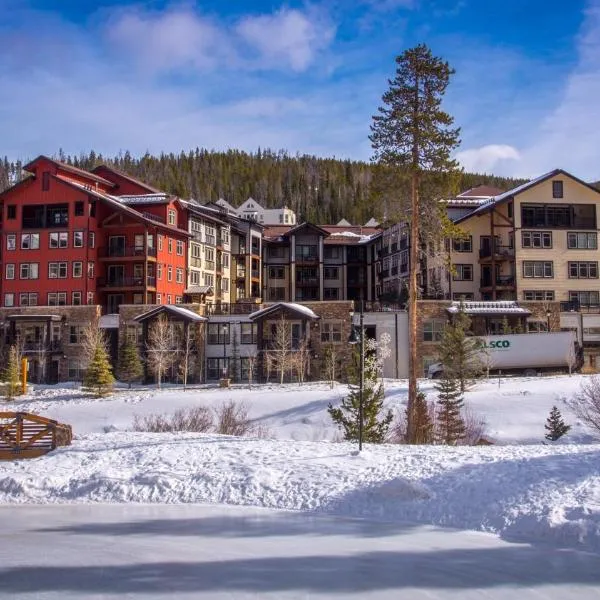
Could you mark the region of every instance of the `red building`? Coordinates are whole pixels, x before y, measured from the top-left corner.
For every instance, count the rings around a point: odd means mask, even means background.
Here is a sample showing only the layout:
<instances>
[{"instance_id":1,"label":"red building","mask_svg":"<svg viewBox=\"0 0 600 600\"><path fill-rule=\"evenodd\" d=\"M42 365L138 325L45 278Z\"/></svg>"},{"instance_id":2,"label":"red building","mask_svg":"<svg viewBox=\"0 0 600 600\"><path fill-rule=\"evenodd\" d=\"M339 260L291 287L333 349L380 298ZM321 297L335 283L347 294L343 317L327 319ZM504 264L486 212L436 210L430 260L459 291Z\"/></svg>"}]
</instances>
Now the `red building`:
<instances>
[{"instance_id":1,"label":"red building","mask_svg":"<svg viewBox=\"0 0 600 600\"><path fill-rule=\"evenodd\" d=\"M32 175L0 194L1 210L1 291L2 306L65 305L100 304L104 312L117 312L120 304L163 304L181 302L186 285L187 219L185 210L178 200L108 167L98 167L93 174L41 156L24 167Z\"/></svg>"}]
</instances>

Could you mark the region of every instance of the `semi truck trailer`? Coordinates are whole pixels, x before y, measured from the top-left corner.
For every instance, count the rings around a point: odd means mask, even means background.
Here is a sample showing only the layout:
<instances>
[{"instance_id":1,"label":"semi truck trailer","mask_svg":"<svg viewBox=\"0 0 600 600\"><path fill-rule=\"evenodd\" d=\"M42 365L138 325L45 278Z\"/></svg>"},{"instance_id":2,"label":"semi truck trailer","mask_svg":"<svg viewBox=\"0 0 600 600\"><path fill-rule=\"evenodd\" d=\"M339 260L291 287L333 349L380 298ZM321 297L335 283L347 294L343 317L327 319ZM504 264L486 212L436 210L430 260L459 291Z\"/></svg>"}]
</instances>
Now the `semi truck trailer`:
<instances>
[{"instance_id":1,"label":"semi truck trailer","mask_svg":"<svg viewBox=\"0 0 600 600\"><path fill-rule=\"evenodd\" d=\"M544 371L576 371L583 365L583 357L581 349L577 341L575 332L571 331L564 332L553 332L483 336L474 338L480 342L480 353L477 360L482 369L490 373L519 374L530 376L535 376ZM428 370L428 378L440 378L443 374L443 365L439 363L431 364Z\"/></svg>"}]
</instances>

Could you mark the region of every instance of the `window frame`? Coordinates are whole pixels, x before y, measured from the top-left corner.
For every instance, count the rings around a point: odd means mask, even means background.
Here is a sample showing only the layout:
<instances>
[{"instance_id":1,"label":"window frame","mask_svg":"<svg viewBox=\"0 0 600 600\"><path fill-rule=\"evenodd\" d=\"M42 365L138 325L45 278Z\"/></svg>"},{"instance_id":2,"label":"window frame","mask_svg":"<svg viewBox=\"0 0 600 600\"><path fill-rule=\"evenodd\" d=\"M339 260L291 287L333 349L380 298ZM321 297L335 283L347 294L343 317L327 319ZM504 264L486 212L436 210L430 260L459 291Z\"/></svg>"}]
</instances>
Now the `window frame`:
<instances>
[{"instance_id":1,"label":"window frame","mask_svg":"<svg viewBox=\"0 0 600 600\"><path fill-rule=\"evenodd\" d=\"M524 279L554 279L554 268L553 261L529 261L523 261L522 266L522 275ZM536 268L541 266L542 274L538 275L535 274ZM531 267L532 270L530 275L527 274L527 267ZM550 266L550 273L548 276L546 273L548 265Z\"/></svg>"}]
</instances>

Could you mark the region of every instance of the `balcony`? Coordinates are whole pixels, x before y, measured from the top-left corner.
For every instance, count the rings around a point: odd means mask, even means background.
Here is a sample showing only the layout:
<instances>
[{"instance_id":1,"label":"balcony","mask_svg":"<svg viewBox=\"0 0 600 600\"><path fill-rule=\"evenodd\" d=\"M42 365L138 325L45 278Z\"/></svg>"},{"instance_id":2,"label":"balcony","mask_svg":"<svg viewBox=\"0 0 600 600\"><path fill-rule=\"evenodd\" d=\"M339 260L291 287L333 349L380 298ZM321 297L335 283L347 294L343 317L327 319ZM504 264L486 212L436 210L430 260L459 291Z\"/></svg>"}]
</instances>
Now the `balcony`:
<instances>
[{"instance_id":1,"label":"balcony","mask_svg":"<svg viewBox=\"0 0 600 600\"><path fill-rule=\"evenodd\" d=\"M297 278L296 283L296 285L301 287L310 286L317 286L319 285L319 281L318 277L304 277L300 278Z\"/></svg>"},{"instance_id":2,"label":"balcony","mask_svg":"<svg viewBox=\"0 0 600 600\"><path fill-rule=\"evenodd\" d=\"M44 340L30 341L21 342L19 347L23 352L30 353L58 353L63 352L62 342L59 340L54 340L47 342L42 341ZM16 343L7 338L6 342L7 346Z\"/></svg>"},{"instance_id":3,"label":"balcony","mask_svg":"<svg viewBox=\"0 0 600 600\"><path fill-rule=\"evenodd\" d=\"M506 276L498 276L495 281L495 287L497 290L502 289L513 289L515 285L515 278L511 275ZM494 285L491 278L482 278L480 281L480 287L482 290L487 289L492 289Z\"/></svg>"},{"instance_id":4,"label":"balcony","mask_svg":"<svg viewBox=\"0 0 600 600\"><path fill-rule=\"evenodd\" d=\"M260 270L258 269L252 269L251 272L251 277L254 279L259 279L260 277Z\"/></svg>"},{"instance_id":5,"label":"balcony","mask_svg":"<svg viewBox=\"0 0 600 600\"><path fill-rule=\"evenodd\" d=\"M102 247L98 249L100 259L109 260L113 258L117 259L128 258L138 258L136 259L144 258L146 254L143 247L135 246L127 246L123 247ZM149 258L156 258L157 251L155 247L148 247L147 254Z\"/></svg>"},{"instance_id":6,"label":"balcony","mask_svg":"<svg viewBox=\"0 0 600 600\"><path fill-rule=\"evenodd\" d=\"M206 306L206 315L229 315L236 314L240 315L245 314L250 314L257 311L261 308L262 305L248 302L241 303L232 303L210 304Z\"/></svg>"},{"instance_id":7,"label":"balcony","mask_svg":"<svg viewBox=\"0 0 600 600\"><path fill-rule=\"evenodd\" d=\"M121 277L108 280L104 278L98 278L98 288L107 288L111 289L120 288L135 288L156 287L156 277L152 276L148 276L146 279L146 287L144 284L144 277Z\"/></svg>"},{"instance_id":8,"label":"balcony","mask_svg":"<svg viewBox=\"0 0 600 600\"><path fill-rule=\"evenodd\" d=\"M514 249L508 246L496 245L492 257L492 249L491 247L480 249L479 254L479 258L481 262L495 260L500 262L514 259Z\"/></svg>"}]
</instances>

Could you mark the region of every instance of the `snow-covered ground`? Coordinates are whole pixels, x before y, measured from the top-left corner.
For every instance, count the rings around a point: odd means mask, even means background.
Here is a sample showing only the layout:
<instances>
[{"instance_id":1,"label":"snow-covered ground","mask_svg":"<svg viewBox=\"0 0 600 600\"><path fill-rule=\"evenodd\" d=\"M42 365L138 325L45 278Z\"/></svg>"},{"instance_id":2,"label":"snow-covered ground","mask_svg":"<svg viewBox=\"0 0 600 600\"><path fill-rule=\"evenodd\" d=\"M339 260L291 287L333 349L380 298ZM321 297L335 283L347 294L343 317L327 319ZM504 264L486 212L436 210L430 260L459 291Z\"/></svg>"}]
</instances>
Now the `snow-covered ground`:
<instances>
[{"instance_id":1,"label":"snow-covered ground","mask_svg":"<svg viewBox=\"0 0 600 600\"><path fill-rule=\"evenodd\" d=\"M599 556L576 551L560 551L523 544L508 543L485 533L463 532L398 522L392 524L245 508L194 506L112 506L40 507L0 507L3 537L0 546L0 597L9 599L65 600L87 598L171 599L176 598L242 599L259 598L281 599L336 598L426 600L591 600L599 597Z\"/></svg>"},{"instance_id":2,"label":"snow-covered ground","mask_svg":"<svg viewBox=\"0 0 600 600\"><path fill-rule=\"evenodd\" d=\"M337 384L332 390L327 383L310 383L303 385L292 384L280 386L276 384L255 386L250 391L245 385L228 389L204 387L182 391L181 387L158 390L151 386L131 390L121 389L108 399L96 400L83 393L75 386L42 386L34 388L26 397L6 405L11 409L35 412L72 424L75 435L103 432L107 430L127 430L131 428L134 416L172 412L176 409L201 405L217 407L230 400L243 403L247 406L251 418L268 429L274 438L315 441L335 439L338 434L327 412L328 403L338 404L347 392L347 386ZM474 388L466 393L465 400L471 411L486 421L488 437L498 444L538 444L543 442L545 421L552 406L557 405L572 428L564 443L588 443L593 440L590 432L577 423L564 401L578 391L585 376L575 375L538 378L520 378L494 379L477 383ZM387 380L385 389L387 406L400 413L404 411L407 395L407 382L403 380ZM432 401L436 398L432 381L423 380L421 387Z\"/></svg>"}]
</instances>

